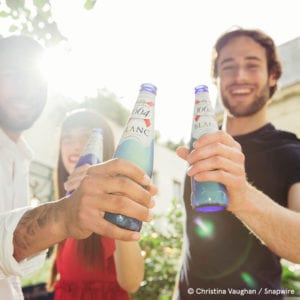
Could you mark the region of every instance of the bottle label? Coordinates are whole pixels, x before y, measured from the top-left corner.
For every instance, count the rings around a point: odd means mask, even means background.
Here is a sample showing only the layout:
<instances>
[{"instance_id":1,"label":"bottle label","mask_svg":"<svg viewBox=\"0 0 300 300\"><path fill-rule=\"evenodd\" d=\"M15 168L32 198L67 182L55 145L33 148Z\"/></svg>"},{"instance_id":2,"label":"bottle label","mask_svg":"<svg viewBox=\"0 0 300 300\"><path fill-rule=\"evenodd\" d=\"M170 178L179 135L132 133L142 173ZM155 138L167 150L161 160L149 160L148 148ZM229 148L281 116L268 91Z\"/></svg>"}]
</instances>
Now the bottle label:
<instances>
[{"instance_id":1,"label":"bottle label","mask_svg":"<svg viewBox=\"0 0 300 300\"><path fill-rule=\"evenodd\" d=\"M154 107L155 103L156 87L150 84L142 84L135 106L128 121L114 155L116 157L124 158L136 164L140 167L151 177L153 168L153 149L154 141L153 143L154 133ZM104 216L105 219L120 227L135 231L140 231L142 226L142 222L136 219L118 214L108 213L106 212Z\"/></svg>"},{"instance_id":2,"label":"bottle label","mask_svg":"<svg viewBox=\"0 0 300 300\"><path fill-rule=\"evenodd\" d=\"M102 133L96 132L93 131L85 147L76 164L75 168L77 168L85 164L95 165L103 161L103 138ZM65 195L70 195L74 191L68 191Z\"/></svg>"},{"instance_id":3,"label":"bottle label","mask_svg":"<svg viewBox=\"0 0 300 300\"><path fill-rule=\"evenodd\" d=\"M201 93L201 98L197 95L196 95L194 111L194 117L192 127L192 137L193 139L197 139L203 135L210 132L214 132L218 130L218 125L215 116L214 111L211 105L211 103L208 97L208 93Z\"/></svg>"},{"instance_id":4,"label":"bottle label","mask_svg":"<svg viewBox=\"0 0 300 300\"><path fill-rule=\"evenodd\" d=\"M226 190L225 186L220 183L216 182L202 182L196 181L193 176L191 179L191 186L192 190L191 197L191 202L192 208L199 212L207 213L221 211L227 206L228 202L227 190ZM194 115L192 128L191 141L190 145L192 150L192 145L194 141L203 135L210 132L214 132L218 130L218 126L212 106L210 101L208 92L200 88L196 90L195 98Z\"/></svg>"},{"instance_id":5,"label":"bottle label","mask_svg":"<svg viewBox=\"0 0 300 300\"><path fill-rule=\"evenodd\" d=\"M134 108L128 121L120 141L120 144L126 140L131 139L137 140L141 144L146 147L150 145L154 137L154 105L155 107L154 97L156 96L149 92L141 91Z\"/></svg>"},{"instance_id":6,"label":"bottle label","mask_svg":"<svg viewBox=\"0 0 300 300\"><path fill-rule=\"evenodd\" d=\"M103 145L102 147L103 139L102 134L96 133L93 132L90 137L81 155L82 156L84 156L91 153L99 157L99 160L102 160L103 154Z\"/></svg>"}]
</instances>

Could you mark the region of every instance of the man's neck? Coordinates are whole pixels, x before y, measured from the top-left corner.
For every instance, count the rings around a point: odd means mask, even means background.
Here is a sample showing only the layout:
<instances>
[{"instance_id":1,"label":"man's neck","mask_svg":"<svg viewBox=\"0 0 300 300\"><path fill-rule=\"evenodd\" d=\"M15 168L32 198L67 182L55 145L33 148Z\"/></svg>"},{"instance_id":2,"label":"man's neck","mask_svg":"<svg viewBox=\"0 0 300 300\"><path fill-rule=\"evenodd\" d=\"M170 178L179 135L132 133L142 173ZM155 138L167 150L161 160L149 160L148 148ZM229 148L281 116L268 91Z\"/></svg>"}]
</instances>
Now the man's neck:
<instances>
[{"instance_id":1,"label":"man's neck","mask_svg":"<svg viewBox=\"0 0 300 300\"><path fill-rule=\"evenodd\" d=\"M266 115L266 111L267 110L263 109L262 110L258 112L254 115L245 117L236 117L229 115L228 114L226 128L224 128L229 134L233 136L237 136L247 134L252 132L262 127L268 123L268 121Z\"/></svg>"}]
</instances>

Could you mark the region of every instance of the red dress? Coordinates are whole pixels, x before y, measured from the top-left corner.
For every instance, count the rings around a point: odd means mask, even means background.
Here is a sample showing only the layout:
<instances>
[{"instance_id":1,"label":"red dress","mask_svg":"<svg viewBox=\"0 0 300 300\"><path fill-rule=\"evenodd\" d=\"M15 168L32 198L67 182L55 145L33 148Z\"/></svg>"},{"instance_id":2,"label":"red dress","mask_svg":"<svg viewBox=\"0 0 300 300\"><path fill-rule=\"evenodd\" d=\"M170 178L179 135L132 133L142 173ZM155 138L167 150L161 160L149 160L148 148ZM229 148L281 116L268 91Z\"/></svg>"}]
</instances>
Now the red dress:
<instances>
[{"instance_id":1,"label":"red dress","mask_svg":"<svg viewBox=\"0 0 300 300\"><path fill-rule=\"evenodd\" d=\"M114 240L104 237L100 237L103 249L104 259L104 268L101 268L100 264L92 271L86 268L78 258L77 251L77 247L78 241L69 237L61 246L57 255L56 262L57 270L60 276L59 280L55 285L55 300L130 300L127 292L120 287L117 281L113 253L115 249L115 245Z\"/></svg>"}]
</instances>

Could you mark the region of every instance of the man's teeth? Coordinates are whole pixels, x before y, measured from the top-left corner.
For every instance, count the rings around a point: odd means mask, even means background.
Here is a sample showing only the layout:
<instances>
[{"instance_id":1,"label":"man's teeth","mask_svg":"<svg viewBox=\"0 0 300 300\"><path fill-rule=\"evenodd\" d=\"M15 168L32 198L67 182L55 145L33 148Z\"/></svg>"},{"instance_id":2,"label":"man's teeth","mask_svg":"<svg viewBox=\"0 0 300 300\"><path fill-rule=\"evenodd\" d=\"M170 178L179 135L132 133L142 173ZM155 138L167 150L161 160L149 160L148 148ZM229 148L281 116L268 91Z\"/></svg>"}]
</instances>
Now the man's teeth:
<instances>
[{"instance_id":1,"label":"man's teeth","mask_svg":"<svg viewBox=\"0 0 300 300\"><path fill-rule=\"evenodd\" d=\"M250 93L250 89L243 88L245 89L237 89L233 91L232 90L232 94L245 94Z\"/></svg>"}]
</instances>

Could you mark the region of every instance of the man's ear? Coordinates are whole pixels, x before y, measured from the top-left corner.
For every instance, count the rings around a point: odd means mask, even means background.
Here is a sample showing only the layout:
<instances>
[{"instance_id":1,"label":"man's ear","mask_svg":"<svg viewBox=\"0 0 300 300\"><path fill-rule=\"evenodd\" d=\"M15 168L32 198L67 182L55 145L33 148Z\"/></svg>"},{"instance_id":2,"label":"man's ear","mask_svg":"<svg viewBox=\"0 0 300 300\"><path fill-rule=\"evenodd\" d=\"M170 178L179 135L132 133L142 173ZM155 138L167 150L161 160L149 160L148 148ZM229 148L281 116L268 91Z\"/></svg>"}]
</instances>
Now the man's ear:
<instances>
[{"instance_id":1,"label":"man's ear","mask_svg":"<svg viewBox=\"0 0 300 300\"><path fill-rule=\"evenodd\" d=\"M269 77L269 85L270 87L274 87L277 83L278 79L276 77L274 73L271 73Z\"/></svg>"}]
</instances>

